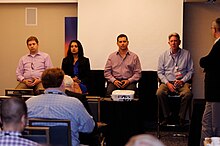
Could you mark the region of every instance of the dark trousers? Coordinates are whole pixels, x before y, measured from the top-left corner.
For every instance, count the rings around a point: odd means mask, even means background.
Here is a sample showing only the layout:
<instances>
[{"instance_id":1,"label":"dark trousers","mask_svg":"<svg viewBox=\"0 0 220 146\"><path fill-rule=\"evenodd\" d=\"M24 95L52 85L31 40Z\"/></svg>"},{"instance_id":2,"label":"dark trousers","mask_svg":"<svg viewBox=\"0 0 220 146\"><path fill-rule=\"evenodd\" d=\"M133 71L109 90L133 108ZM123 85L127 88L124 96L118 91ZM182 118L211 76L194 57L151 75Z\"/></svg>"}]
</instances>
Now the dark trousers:
<instances>
[{"instance_id":1,"label":"dark trousers","mask_svg":"<svg viewBox=\"0 0 220 146\"><path fill-rule=\"evenodd\" d=\"M122 89L123 88L117 88L113 83L109 82L108 82L106 94L106 97L111 97L112 92L115 90L132 90L136 91L136 82L134 83L130 83L129 85Z\"/></svg>"},{"instance_id":2,"label":"dark trousers","mask_svg":"<svg viewBox=\"0 0 220 146\"><path fill-rule=\"evenodd\" d=\"M200 146L203 146L203 142L206 137L219 137L220 135L220 118L219 114L220 108L220 102L206 102L205 110L203 114L202 123L201 138L200 142Z\"/></svg>"},{"instance_id":3,"label":"dark trousers","mask_svg":"<svg viewBox=\"0 0 220 146\"><path fill-rule=\"evenodd\" d=\"M192 98L192 94L190 89L190 85L189 83L185 83L184 86L178 89L181 99L179 114L180 119L185 119L186 113L189 106L191 102ZM169 114L171 113L170 106L168 100L168 96L169 90L166 84L161 84L156 93L158 99L164 116L166 118L171 115Z\"/></svg>"}]
</instances>

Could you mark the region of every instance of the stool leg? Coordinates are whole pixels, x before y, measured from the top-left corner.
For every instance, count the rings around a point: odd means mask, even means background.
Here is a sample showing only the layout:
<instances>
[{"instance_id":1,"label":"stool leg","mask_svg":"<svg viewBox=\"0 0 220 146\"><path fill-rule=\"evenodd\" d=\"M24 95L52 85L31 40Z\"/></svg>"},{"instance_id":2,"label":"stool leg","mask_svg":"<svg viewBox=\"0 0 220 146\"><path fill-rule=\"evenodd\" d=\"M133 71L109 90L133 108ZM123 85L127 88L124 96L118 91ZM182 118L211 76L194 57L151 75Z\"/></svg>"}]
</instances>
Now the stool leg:
<instances>
[{"instance_id":1,"label":"stool leg","mask_svg":"<svg viewBox=\"0 0 220 146\"><path fill-rule=\"evenodd\" d=\"M158 115L157 120L157 136L159 140L160 136L160 107L159 100L158 98L158 102L157 107L158 105L157 110L157 117Z\"/></svg>"}]
</instances>

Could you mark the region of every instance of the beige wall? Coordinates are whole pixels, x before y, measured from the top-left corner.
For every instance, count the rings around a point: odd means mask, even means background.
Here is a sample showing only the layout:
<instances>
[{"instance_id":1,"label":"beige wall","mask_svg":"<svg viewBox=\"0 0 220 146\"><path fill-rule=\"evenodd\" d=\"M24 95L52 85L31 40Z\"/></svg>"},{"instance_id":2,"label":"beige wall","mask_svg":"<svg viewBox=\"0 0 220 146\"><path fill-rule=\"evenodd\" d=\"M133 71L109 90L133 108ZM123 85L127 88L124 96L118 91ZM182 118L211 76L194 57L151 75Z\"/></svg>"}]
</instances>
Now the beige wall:
<instances>
[{"instance_id":1,"label":"beige wall","mask_svg":"<svg viewBox=\"0 0 220 146\"><path fill-rule=\"evenodd\" d=\"M1 20L0 27L0 49L1 53L0 64L1 73L0 78L1 83L0 86L0 95L4 95L4 88L14 88L17 84L15 73L19 58L29 52L26 46L26 40L30 35L34 35L38 37L40 46L39 50L46 52L50 55L54 66L59 67L61 66L61 62L64 55L64 17L77 17L77 4L0 4L0 16ZM37 8L38 16L38 26L25 26L25 7L33 7Z\"/></svg>"},{"instance_id":2,"label":"beige wall","mask_svg":"<svg viewBox=\"0 0 220 146\"><path fill-rule=\"evenodd\" d=\"M183 27L184 25L183 36L184 36L183 40L184 48L190 50L191 54L192 55L195 67L195 72L193 80L193 90L194 98L204 98L204 75L203 70L199 65L199 61L201 57L207 55L209 52L214 42L213 38L211 35L211 22L218 17L220 17L220 3L212 4L204 2L202 3L185 3L184 6L184 20Z\"/></svg>"},{"instance_id":3,"label":"beige wall","mask_svg":"<svg viewBox=\"0 0 220 146\"><path fill-rule=\"evenodd\" d=\"M35 35L39 38L40 42L40 50L44 51L50 54L54 65L60 67L62 58L64 57L64 17L69 16L78 16L77 11L77 4L0 4L0 16L1 20L0 27L0 43L1 57L0 66L1 70L0 81L1 81L0 88L0 95L4 95L4 88L12 88L17 85L15 71L18 61L20 57L28 52L28 50L25 43L26 39L29 35ZM220 4L196 3L184 3L183 34L183 47L191 52L194 61L195 67L195 73L193 81L193 90L194 98L204 98L203 83L204 77L203 70L199 66L199 59L205 55L209 52L213 42L210 32L210 25L211 21L217 17L220 17ZM38 26L25 26L25 7L36 7L38 10Z\"/></svg>"}]
</instances>

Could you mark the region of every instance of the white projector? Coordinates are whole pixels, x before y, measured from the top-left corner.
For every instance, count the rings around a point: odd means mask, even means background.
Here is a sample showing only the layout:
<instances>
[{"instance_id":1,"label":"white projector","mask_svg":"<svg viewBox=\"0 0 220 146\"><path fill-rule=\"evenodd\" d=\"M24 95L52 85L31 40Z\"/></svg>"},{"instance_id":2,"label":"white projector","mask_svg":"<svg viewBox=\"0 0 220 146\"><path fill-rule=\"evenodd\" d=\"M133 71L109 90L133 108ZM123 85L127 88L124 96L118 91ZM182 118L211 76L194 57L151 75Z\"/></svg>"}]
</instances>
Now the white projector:
<instances>
[{"instance_id":1,"label":"white projector","mask_svg":"<svg viewBox=\"0 0 220 146\"><path fill-rule=\"evenodd\" d=\"M112 93L111 97L113 100L114 101L130 101L134 99L134 97L135 91L131 90L114 90Z\"/></svg>"}]
</instances>

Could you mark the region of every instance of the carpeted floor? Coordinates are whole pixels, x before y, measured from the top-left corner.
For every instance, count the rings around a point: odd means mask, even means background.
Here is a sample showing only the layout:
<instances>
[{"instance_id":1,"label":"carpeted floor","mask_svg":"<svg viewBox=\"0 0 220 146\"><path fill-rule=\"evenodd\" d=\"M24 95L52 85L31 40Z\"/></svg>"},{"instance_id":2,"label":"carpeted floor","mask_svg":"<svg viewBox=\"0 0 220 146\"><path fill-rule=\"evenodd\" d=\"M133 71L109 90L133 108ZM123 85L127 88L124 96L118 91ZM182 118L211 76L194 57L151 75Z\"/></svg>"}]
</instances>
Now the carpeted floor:
<instances>
[{"instance_id":1,"label":"carpeted floor","mask_svg":"<svg viewBox=\"0 0 220 146\"><path fill-rule=\"evenodd\" d=\"M180 137L175 137L172 135L177 133L176 132L164 131L162 132L160 132L160 140L167 146L187 146L188 144L188 138L187 136L183 137L182 136ZM148 131L145 133L149 134L153 134L151 135L157 136L157 132L155 131ZM183 134L187 135L189 133L185 132L181 132L181 134Z\"/></svg>"},{"instance_id":2,"label":"carpeted floor","mask_svg":"<svg viewBox=\"0 0 220 146\"><path fill-rule=\"evenodd\" d=\"M189 128L189 123L186 123L184 127L177 127L167 126L169 127L160 126L160 131L159 136L160 134L160 139L165 145L166 146L188 146L188 142ZM155 136L156 138L157 136L157 124L154 122L148 122L150 123L145 123L146 126L145 131L146 134L150 134ZM175 136L173 135L176 134L182 134L184 135Z\"/></svg>"}]
</instances>

